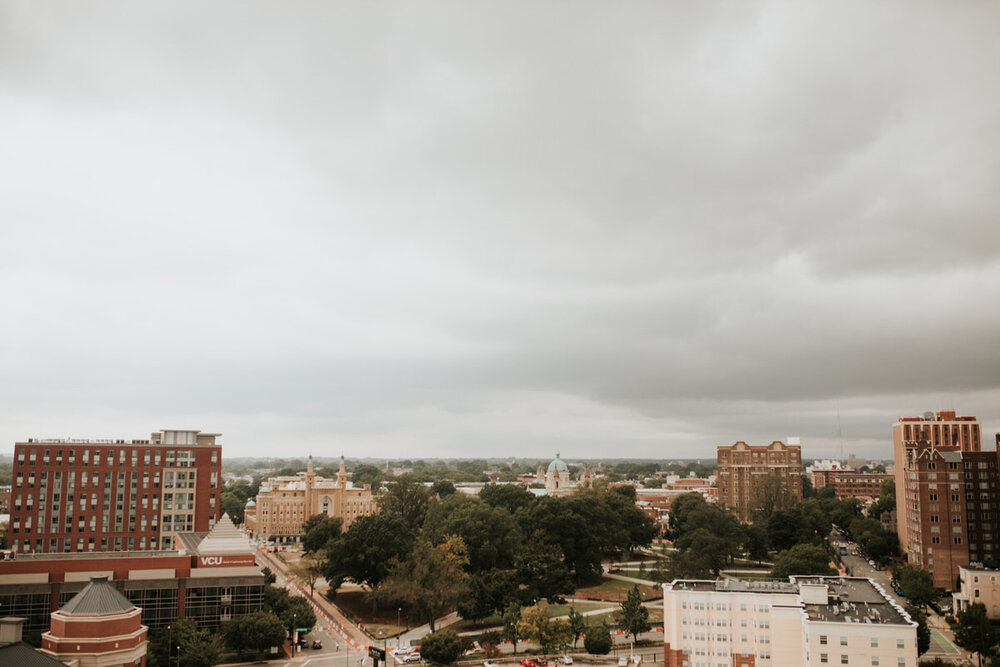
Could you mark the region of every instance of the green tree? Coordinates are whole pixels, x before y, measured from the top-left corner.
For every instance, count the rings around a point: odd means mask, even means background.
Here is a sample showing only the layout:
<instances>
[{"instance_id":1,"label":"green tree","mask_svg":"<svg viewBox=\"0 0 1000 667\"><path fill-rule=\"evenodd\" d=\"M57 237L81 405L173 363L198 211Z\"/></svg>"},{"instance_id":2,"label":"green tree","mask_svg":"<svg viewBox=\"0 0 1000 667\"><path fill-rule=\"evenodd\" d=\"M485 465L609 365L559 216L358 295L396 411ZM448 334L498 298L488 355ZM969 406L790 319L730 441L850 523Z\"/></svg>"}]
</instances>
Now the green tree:
<instances>
[{"instance_id":1,"label":"green tree","mask_svg":"<svg viewBox=\"0 0 1000 667\"><path fill-rule=\"evenodd\" d=\"M830 559L829 554L822 546L809 544L798 544L787 550L779 553L775 559L772 571L772 576L777 579L785 579L791 575L834 575L838 573L829 565Z\"/></svg>"},{"instance_id":2,"label":"green tree","mask_svg":"<svg viewBox=\"0 0 1000 667\"><path fill-rule=\"evenodd\" d=\"M437 545L451 535L460 536L468 549L468 572L475 573L496 568L511 568L523 541L521 530L506 509L492 506L478 499L459 494L453 494L436 503L428 510L423 526L422 536Z\"/></svg>"},{"instance_id":3,"label":"green tree","mask_svg":"<svg viewBox=\"0 0 1000 667\"><path fill-rule=\"evenodd\" d=\"M296 629L303 628L312 629L316 623L315 611L305 598L289 596L286 603L280 613L276 612L280 620L291 635Z\"/></svg>"},{"instance_id":4,"label":"green tree","mask_svg":"<svg viewBox=\"0 0 1000 667\"><path fill-rule=\"evenodd\" d=\"M209 667L219 662L223 646L219 638L214 634L206 630L199 630L195 621L191 619L178 619L166 627L154 633L151 638L148 650L148 660L150 667L166 667L170 664L186 667Z\"/></svg>"},{"instance_id":5,"label":"green tree","mask_svg":"<svg viewBox=\"0 0 1000 667\"><path fill-rule=\"evenodd\" d=\"M587 626L585 618L581 612L580 612L573 606L570 610L567 618L572 634L573 640L572 642L575 650L578 639L584 632Z\"/></svg>"},{"instance_id":6,"label":"green tree","mask_svg":"<svg viewBox=\"0 0 1000 667\"><path fill-rule=\"evenodd\" d=\"M405 559L412 550L414 539L410 526L399 516L388 513L379 513L373 515L360 517L353 522L348 530L330 542L327 548L327 566L324 574L333 592L346 577L373 590L387 576L391 559Z\"/></svg>"},{"instance_id":7,"label":"green tree","mask_svg":"<svg viewBox=\"0 0 1000 667\"><path fill-rule=\"evenodd\" d=\"M633 642L637 640L637 635L648 631L651 626L649 622L649 611L644 605L637 585L634 585L620 605L620 609L615 614L615 619L622 631L632 635Z\"/></svg>"},{"instance_id":8,"label":"green tree","mask_svg":"<svg viewBox=\"0 0 1000 667\"><path fill-rule=\"evenodd\" d=\"M377 589L376 595L379 599L390 600L408 607L424 618L434 633L436 619L445 612L453 608L468 592L468 577L463 568L468 562L466 546L460 537L451 536L435 548L428 540L419 539L412 553L407 559L394 561L388 576Z\"/></svg>"},{"instance_id":9,"label":"green tree","mask_svg":"<svg viewBox=\"0 0 1000 667\"><path fill-rule=\"evenodd\" d=\"M750 500L750 510L753 517L765 520L777 511L782 511L788 508L794 503L789 489L784 479L778 475L767 475L755 481L753 493Z\"/></svg>"},{"instance_id":10,"label":"green tree","mask_svg":"<svg viewBox=\"0 0 1000 667\"><path fill-rule=\"evenodd\" d=\"M451 664L462 654L462 643L461 639L454 630L445 629L439 632L433 632L422 638L420 647L421 657L435 664Z\"/></svg>"},{"instance_id":11,"label":"green tree","mask_svg":"<svg viewBox=\"0 0 1000 667\"><path fill-rule=\"evenodd\" d=\"M954 630L955 641L958 645L977 655L979 667L982 667L984 657L989 658L995 654L995 648L1000 638L987 616L986 606L978 602L957 613L958 626Z\"/></svg>"},{"instance_id":12,"label":"green tree","mask_svg":"<svg viewBox=\"0 0 1000 667\"><path fill-rule=\"evenodd\" d=\"M264 577L265 584L270 585L276 583L276 577L274 573L267 567L262 567L261 571Z\"/></svg>"},{"instance_id":13,"label":"green tree","mask_svg":"<svg viewBox=\"0 0 1000 667\"><path fill-rule=\"evenodd\" d=\"M584 638L584 647L587 652L593 655L607 655L611 650L613 644L610 632L607 624L602 621L599 625L592 625L587 628Z\"/></svg>"},{"instance_id":14,"label":"green tree","mask_svg":"<svg viewBox=\"0 0 1000 667\"><path fill-rule=\"evenodd\" d=\"M502 629L503 638L512 643L513 647L513 652L517 654L517 643L521 636L519 629L519 624L521 620L522 612L521 606L516 600L512 600L504 609L502 616L503 630Z\"/></svg>"},{"instance_id":15,"label":"green tree","mask_svg":"<svg viewBox=\"0 0 1000 667\"><path fill-rule=\"evenodd\" d=\"M503 507L513 515L520 509L527 507L535 501L536 497L522 486L515 484L487 484L478 495L481 500L494 507Z\"/></svg>"},{"instance_id":16,"label":"green tree","mask_svg":"<svg viewBox=\"0 0 1000 667\"><path fill-rule=\"evenodd\" d=\"M501 656L500 644L503 640L501 633L494 631L488 631L482 633L479 640L485 654L486 658L491 659Z\"/></svg>"},{"instance_id":17,"label":"green tree","mask_svg":"<svg viewBox=\"0 0 1000 667\"><path fill-rule=\"evenodd\" d=\"M518 624L518 631L521 636L538 643L543 654L550 654L560 649L568 644L572 634L569 623L565 620L552 618L549 614L547 603L541 602L536 605L526 608L523 612Z\"/></svg>"},{"instance_id":18,"label":"green tree","mask_svg":"<svg viewBox=\"0 0 1000 667\"><path fill-rule=\"evenodd\" d=\"M244 510L246 501L240 498L234 493L227 491L223 491L220 497L220 503L222 514L228 514L232 520L237 526L244 522Z\"/></svg>"},{"instance_id":19,"label":"green tree","mask_svg":"<svg viewBox=\"0 0 1000 667\"><path fill-rule=\"evenodd\" d=\"M551 602L560 602L563 596L571 593L575 590L569 570L560 553L551 549L539 534L524 542L515 558L514 568L511 574L508 593L516 596L523 605L528 606L543 598Z\"/></svg>"},{"instance_id":20,"label":"green tree","mask_svg":"<svg viewBox=\"0 0 1000 667\"><path fill-rule=\"evenodd\" d=\"M439 498L443 498L455 494L457 491L454 483L448 480L438 480L433 483L431 487L431 493Z\"/></svg>"},{"instance_id":21,"label":"green tree","mask_svg":"<svg viewBox=\"0 0 1000 667\"><path fill-rule=\"evenodd\" d=\"M220 637L207 631L199 631L196 636L185 639L180 646L180 667L212 667L220 662L224 646Z\"/></svg>"},{"instance_id":22,"label":"green tree","mask_svg":"<svg viewBox=\"0 0 1000 667\"><path fill-rule=\"evenodd\" d=\"M310 594L310 598L313 598L315 583L323 574L327 565L327 557L326 552L322 551L303 554L298 563L292 570L294 574L309 586Z\"/></svg>"},{"instance_id":23,"label":"green tree","mask_svg":"<svg viewBox=\"0 0 1000 667\"><path fill-rule=\"evenodd\" d=\"M894 574L903 596L907 598L909 602L922 610L936 597L936 592L931 575L920 567L913 565L907 564L896 568Z\"/></svg>"},{"instance_id":24,"label":"green tree","mask_svg":"<svg viewBox=\"0 0 1000 667\"><path fill-rule=\"evenodd\" d=\"M262 655L272 647L281 645L286 637L286 630L280 619L276 615L261 611L234 618L231 622L223 626L222 633L227 646L241 654L245 649L251 649Z\"/></svg>"},{"instance_id":25,"label":"green tree","mask_svg":"<svg viewBox=\"0 0 1000 667\"><path fill-rule=\"evenodd\" d=\"M918 655L921 655L929 649L931 633L927 623L927 615L920 609L912 605L907 605L906 610L914 622L917 622L917 641Z\"/></svg>"},{"instance_id":26,"label":"green tree","mask_svg":"<svg viewBox=\"0 0 1000 667\"><path fill-rule=\"evenodd\" d=\"M332 517L322 513L308 518L304 525L303 549L307 553L315 553L325 548L329 542L341 534L343 519L339 517Z\"/></svg>"},{"instance_id":27,"label":"green tree","mask_svg":"<svg viewBox=\"0 0 1000 667\"><path fill-rule=\"evenodd\" d=\"M389 486L389 490L379 498L379 506L382 514L398 516L411 532L417 532L422 525L431 499L431 492L412 475L407 474L399 477Z\"/></svg>"}]
</instances>

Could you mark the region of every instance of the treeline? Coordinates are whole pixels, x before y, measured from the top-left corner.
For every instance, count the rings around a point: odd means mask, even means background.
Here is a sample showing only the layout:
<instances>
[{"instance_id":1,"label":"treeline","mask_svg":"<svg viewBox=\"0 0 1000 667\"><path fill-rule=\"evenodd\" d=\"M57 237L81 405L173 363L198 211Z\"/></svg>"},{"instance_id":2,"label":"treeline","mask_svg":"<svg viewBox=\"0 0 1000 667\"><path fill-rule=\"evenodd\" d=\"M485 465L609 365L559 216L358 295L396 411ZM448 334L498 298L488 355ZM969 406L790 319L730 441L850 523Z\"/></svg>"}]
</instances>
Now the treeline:
<instances>
[{"instance_id":1,"label":"treeline","mask_svg":"<svg viewBox=\"0 0 1000 667\"><path fill-rule=\"evenodd\" d=\"M443 481L429 488L407 475L395 480L380 498L380 513L356 519L343 533L337 520L319 517L310 522L304 545L330 585L331 596L345 579L367 587L374 605L400 605L410 609L413 617L432 626L436 617L453 608L466 618L477 620L502 611L512 602L527 607L542 599L557 602L573 592L577 582L600 574L602 558L623 554L651 543L656 530L652 521L634 505L634 488L584 489L565 497L537 496L517 485L488 484L476 498L456 493L453 485Z\"/></svg>"}]
</instances>

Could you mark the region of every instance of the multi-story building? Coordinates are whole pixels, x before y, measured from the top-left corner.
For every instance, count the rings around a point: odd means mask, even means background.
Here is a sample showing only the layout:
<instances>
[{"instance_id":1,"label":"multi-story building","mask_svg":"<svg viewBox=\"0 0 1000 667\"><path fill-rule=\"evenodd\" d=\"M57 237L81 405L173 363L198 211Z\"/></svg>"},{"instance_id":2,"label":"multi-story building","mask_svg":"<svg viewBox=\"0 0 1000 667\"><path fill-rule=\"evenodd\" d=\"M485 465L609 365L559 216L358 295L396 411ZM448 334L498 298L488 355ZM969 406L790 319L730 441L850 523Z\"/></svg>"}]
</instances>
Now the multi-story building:
<instances>
[{"instance_id":1,"label":"multi-story building","mask_svg":"<svg viewBox=\"0 0 1000 667\"><path fill-rule=\"evenodd\" d=\"M664 667L764 667L842 665L893 667L916 667L918 653L915 621L871 579L839 577L791 577L788 582L767 582L679 580L664 585Z\"/></svg>"},{"instance_id":2,"label":"multi-story building","mask_svg":"<svg viewBox=\"0 0 1000 667\"><path fill-rule=\"evenodd\" d=\"M719 491L718 502L736 510L742 520L749 520L758 489L763 481L777 478L791 500L800 500L802 496L802 478L801 445L787 445L779 441L763 446L751 446L741 440L730 446L719 446L717 450L717 462L718 466L717 481Z\"/></svg>"},{"instance_id":3,"label":"multi-story building","mask_svg":"<svg viewBox=\"0 0 1000 667\"><path fill-rule=\"evenodd\" d=\"M975 417L956 416L955 411L942 411L918 417L902 417L893 427L898 532L901 547L910 562L932 573L935 586L948 590L954 590L961 566L968 566L971 560L995 559L1000 552L1000 532L997 513L1000 494L997 477L997 452L982 451L981 425Z\"/></svg>"},{"instance_id":4,"label":"multi-story building","mask_svg":"<svg viewBox=\"0 0 1000 667\"><path fill-rule=\"evenodd\" d=\"M814 461L811 465L806 468L806 472L810 477L810 481L815 489L821 489L826 486L833 483L833 475L839 472L848 469L838 460L828 459L818 461Z\"/></svg>"},{"instance_id":5,"label":"multi-story building","mask_svg":"<svg viewBox=\"0 0 1000 667\"><path fill-rule=\"evenodd\" d=\"M249 539L235 528L226 514L211 531L175 536L176 549L140 552L48 553L18 554L14 557L0 561L0 607L4 614L26 619L24 630L43 632L49 628L50 614L62 607L96 577L107 577L120 593L142 610L142 623L152 629L158 629L181 617L194 618L200 628L214 628L234 617L262 609L266 584L261 570L255 563L255 550Z\"/></svg>"},{"instance_id":6,"label":"multi-story building","mask_svg":"<svg viewBox=\"0 0 1000 667\"><path fill-rule=\"evenodd\" d=\"M311 456L305 472L297 475L269 478L261 487L255 501L247 505L244 517L246 528L260 540L272 540L278 542L298 542L304 535L304 524L312 516L319 514L342 518L345 530L359 517L374 514L377 510L377 501L368 485L357 489L348 478L344 460L342 456L336 481L315 475Z\"/></svg>"},{"instance_id":7,"label":"multi-story building","mask_svg":"<svg viewBox=\"0 0 1000 667\"><path fill-rule=\"evenodd\" d=\"M1000 619L1000 569L971 566L960 568L959 585L953 595L954 613L965 610L971 605L979 603L984 605L988 616L992 619Z\"/></svg>"},{"instance_id":8,"label":"multi-story building","mask_svg":"<svg viewBox=\"0 0 1000 667\"><path fill-rule=\"evenodd\" d=\"M831 480L835 490L836 498L840 500L850 499L871 500L878 498L882 482L890 477L887 473L872 472L864 473L854 471L844 470L833 474Z\"/></svg>"},{"instance_id":9,"label":"multi-story building","mask_svg":"<svg viewBox=\"0 0 1000 667\"><path fill-rule=\"evenodd\" d=\"M149 440L32 439L15 444L9 545L17 553L140 551L162 549L180 532L210 530L219 516L221 492L221 445L215 443L220 434L188 430L163 430L152 434Z\"/></svg>"}]
</instances>

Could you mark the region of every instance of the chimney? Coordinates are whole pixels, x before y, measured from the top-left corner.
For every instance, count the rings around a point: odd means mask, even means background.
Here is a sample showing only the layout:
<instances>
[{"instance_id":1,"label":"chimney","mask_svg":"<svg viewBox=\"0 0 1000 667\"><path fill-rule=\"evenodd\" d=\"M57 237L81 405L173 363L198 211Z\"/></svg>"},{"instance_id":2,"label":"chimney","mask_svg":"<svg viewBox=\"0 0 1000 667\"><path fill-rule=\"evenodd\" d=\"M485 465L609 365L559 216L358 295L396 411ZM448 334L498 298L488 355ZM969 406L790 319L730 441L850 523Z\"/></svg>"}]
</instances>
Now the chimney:
<instances>
[{"instance_id":1,"label":"chimney","mask_svg":"<svg viewBox=\"0 0 1000 667\"><path fill-rule=\"evenodd\" d=\"M0 646L18 643L22 641L23 624L27 619L18 617L5 617L0 619Z\"/></svg>"}]
</instances>

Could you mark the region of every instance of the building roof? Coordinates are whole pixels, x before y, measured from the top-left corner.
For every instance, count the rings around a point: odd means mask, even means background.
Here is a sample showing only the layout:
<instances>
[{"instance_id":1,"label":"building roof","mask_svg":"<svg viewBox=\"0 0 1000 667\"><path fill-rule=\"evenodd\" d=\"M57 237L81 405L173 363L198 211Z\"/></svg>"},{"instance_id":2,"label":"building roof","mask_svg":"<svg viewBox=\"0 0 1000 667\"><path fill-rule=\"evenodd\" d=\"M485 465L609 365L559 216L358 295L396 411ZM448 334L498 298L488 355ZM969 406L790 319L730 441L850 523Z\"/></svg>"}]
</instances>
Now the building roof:
<instances>
[{"instance_id":1,"label":"building roof","mask_svg":"<svg viewBox=\"0 0 1000 667\"><path fill-rule=\"evenodd\" d=\"M61 608L60 612L71 615L92 615L117 614L134 609L135 605L126 598L108 581L108 577L92 577L90 582Z\"/></svg>"},{"instance_id":2,"label":"building roof","mask_svg":"<svg viewBox=\"0 0 1000 667\"><path fill-rule=\"evenodd\" d=\"M568 474L568 466L561 459L559 454L557 453L555 459L550 462L547 470L547 474L557 472L561 475L565 473Z\"/></svg>"},{"instance_id":3,"label":"building roof","mask_svg":"<svg viewBox=\"0 0 1000 667\"><path fill-rule=\"evenodd\" d=\"M0 646L0 664L17 665L21 667L66 667L63 663L43 653L24 642Z\"/></svg>"},{"instance_id":4,"label":"building roof","mask_svg":"<svg viewBox=\"0 0 1000 667\"><path fill-rule=\"evenodd\" d=\"M238 530L232 522L227 512L222 517L208 534L201 541L197 547L197 554L202 555L243 554L251 554L255 552L254 548L247 536Z\"/></svg>"}]
</instances>

